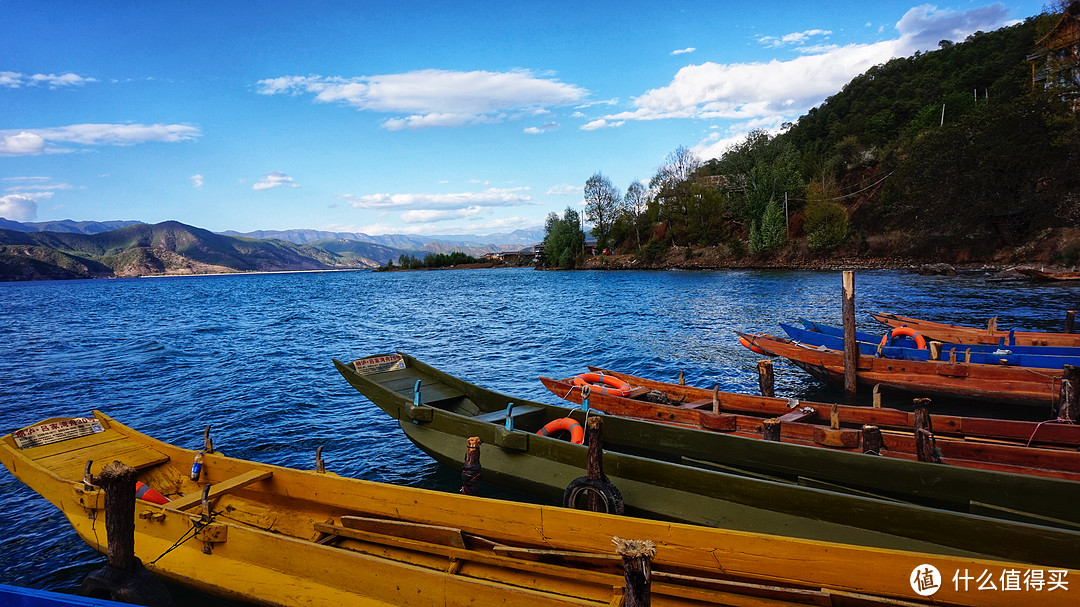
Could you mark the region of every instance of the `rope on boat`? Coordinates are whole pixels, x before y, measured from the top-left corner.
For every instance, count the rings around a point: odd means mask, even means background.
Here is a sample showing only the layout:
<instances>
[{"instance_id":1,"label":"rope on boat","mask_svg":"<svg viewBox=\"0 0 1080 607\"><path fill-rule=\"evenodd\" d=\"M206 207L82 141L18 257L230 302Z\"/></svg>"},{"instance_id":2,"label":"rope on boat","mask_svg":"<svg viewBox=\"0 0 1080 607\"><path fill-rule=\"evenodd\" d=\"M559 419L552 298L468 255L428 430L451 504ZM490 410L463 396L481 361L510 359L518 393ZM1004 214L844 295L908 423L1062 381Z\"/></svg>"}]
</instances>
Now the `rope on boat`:
<instances>
[{"instance_id":1,"label":"rope on boat","mask_svg":"<svg viewBox=\"0 0 1080 607\"><path fill-rule=\"evenodd\" d=\"M1074 422L1067 418L1059 416L1055 419L1046 420L1038 423L1033 431L1026 444L1027 447L1030 447L1035 435L1043 424L1052 423L1058 423L1073 424Z\"/></svg>"},{"instance_id":2,"label":"rope on boat","mask_svg":"<svg viewBox=\"0 0 1080 607\"><path fill-rule=\"evenodd\" d=\"M192 520L192 528L187 531L169 548L155 559L148 564L153 566L159 560L191 539L203 528L213 522L217 515L221 514L221 512L211 512L210 516L205 520Z\"/></svg>"}]
</instances>

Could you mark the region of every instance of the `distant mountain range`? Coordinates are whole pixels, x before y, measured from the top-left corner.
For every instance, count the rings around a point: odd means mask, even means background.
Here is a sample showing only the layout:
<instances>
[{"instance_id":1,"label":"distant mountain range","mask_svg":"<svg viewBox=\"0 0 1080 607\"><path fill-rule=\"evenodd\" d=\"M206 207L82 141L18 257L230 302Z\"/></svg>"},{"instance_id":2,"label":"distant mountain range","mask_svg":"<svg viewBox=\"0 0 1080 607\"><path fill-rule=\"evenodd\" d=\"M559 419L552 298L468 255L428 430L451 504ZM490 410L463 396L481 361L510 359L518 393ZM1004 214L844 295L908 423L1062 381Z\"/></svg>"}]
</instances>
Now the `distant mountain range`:
<instances>
[{"instance_id":1,"label":"distant mountain range","mask_svg":"<svg viewBox=\"0 0 1080 607\"><path fill-rule=\"evenodd\" d=\"M423 237L412 235L371 236L360 233L344 233L309 230L262 231L243 234L235 232L216 233L172 221L152 225L135 221L77 222L71 220L21 223L0 218L0 280L24 280L269 271L282 271L374 268L405 255L422 256L428 253L446 253L458 251L477 256L490 252L522 249L543 239L543 230L519 230L509 234L495 234L487 236L441 236Z\"/></svg>"}]
</instances>

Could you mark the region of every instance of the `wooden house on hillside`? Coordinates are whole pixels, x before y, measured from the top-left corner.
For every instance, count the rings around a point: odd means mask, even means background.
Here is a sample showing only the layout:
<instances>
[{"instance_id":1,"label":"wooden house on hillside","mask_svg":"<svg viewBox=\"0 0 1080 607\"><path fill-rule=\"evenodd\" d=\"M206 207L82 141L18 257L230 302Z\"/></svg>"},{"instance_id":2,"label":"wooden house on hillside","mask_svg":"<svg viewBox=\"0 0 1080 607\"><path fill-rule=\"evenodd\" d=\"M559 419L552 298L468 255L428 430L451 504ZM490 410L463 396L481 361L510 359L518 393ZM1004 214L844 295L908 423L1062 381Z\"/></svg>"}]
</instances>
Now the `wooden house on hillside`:
<instances>
[{"instance_id":1,"label":"wooden house on hillside","mask_svg":"<svg viewBox=\"0 0 1080 607\"><path fill-rule=\"evenodd\" d=\"M1074 0L1067 7L1057 23L1043 38L1036 42L1037 52L1029 56L1032 66L1033 86L1061 89L1063 97L1071 98L1075 110L1080 102L1080 1Z\"/></svg>"}]
</instances>

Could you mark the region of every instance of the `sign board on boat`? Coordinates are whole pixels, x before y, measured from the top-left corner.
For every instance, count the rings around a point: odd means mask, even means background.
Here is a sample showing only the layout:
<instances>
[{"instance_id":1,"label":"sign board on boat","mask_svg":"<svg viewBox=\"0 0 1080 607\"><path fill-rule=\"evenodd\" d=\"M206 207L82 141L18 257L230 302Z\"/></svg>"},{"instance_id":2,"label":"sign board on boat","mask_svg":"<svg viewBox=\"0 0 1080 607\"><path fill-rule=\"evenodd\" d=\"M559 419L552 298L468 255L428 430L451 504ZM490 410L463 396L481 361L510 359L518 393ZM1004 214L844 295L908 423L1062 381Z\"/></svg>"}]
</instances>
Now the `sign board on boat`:
<instances>
[{"instance_id":1,"label":"sign board on boat","mask_svg":"<svg viewBox=\"0 0 1080 607\"><path fill-rule=\"evenodd\" d=\"M357 372L362 375L368 375L396 370L401 370L405 368L405 363L401 355L381 355L368 357L356 360L352 363Z\"/></svg>"},{"instance_id":2,"label":"sign board on boat","mask_svg":"<svg viewBox=\"0 0 1080 607\"><path fill-rule=\"evenodd\" d=\"M13 433L17 446L22 449L55 443L105 431L100 422L95 418L66 418L54 420L19 430Z\"/></svg>"}]
</instances>

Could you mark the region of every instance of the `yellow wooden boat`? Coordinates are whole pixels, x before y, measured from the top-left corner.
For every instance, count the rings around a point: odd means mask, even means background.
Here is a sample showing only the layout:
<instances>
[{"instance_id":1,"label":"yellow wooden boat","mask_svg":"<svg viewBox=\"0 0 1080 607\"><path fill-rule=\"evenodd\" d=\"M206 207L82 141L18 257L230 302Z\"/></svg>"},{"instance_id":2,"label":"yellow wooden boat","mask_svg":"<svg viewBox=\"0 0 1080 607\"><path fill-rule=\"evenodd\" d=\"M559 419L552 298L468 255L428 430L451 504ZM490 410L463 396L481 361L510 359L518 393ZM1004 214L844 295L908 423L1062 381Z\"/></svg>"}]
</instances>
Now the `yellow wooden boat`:
<instances>
[{"instance_id":1,"label":"yellow wooden boat","mask_svg":"<svg viewBox=\"0 0 1080 607\"><path fill-rule=\"evenodd\" d=\"M197 453L157 441L94 411L92 418L53 418L0 439L0 459L10 472L61 510L77 532L92 548L106 552L103 492L91 483L105 465L118 460L138 470L138 480L172 500L161 505L140 500L135 505L135 554L154 574L216 595L268 605L338 606L343 605L620 605L623 597L622 559L614 553L613 537L655 541L651 591L653 605L1009 605L1036 600L1041 605L1075 604L1075 591L1048 591L1050 580L1079 583L1080 572L1062 569L1037 570L1046 584L1040 589L979 591L971 580L984 575L997 580L1034 571L1029 565L851 546L647 520L395 486L239 460L216 452L204 454L198 482L189 478ZM928 564L940 573L936 591L924 597L915 591L925 579ZM88 461L92 461L90 485L84 480Z\"/></svg>"}]
</instances>

